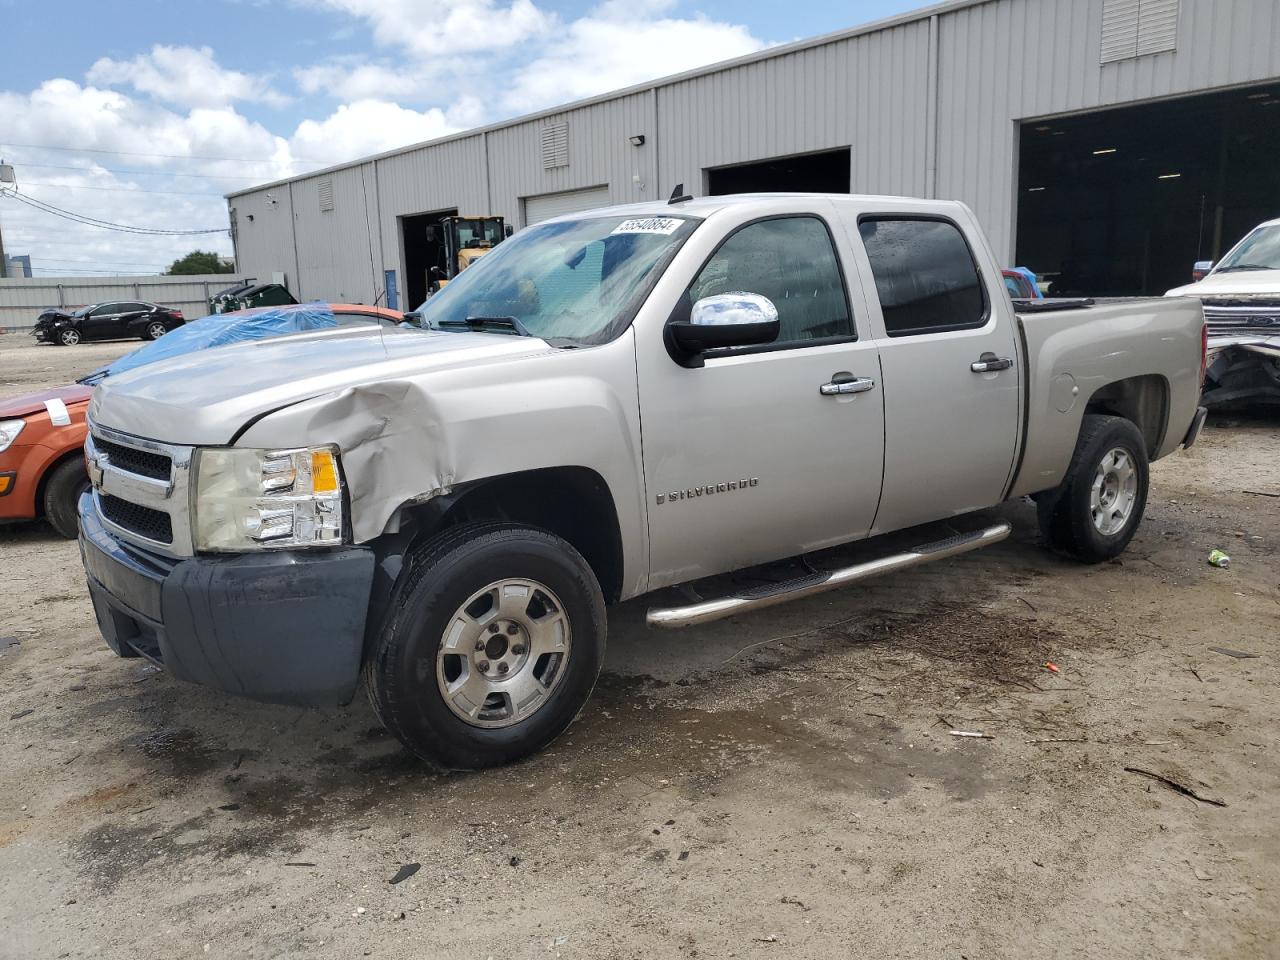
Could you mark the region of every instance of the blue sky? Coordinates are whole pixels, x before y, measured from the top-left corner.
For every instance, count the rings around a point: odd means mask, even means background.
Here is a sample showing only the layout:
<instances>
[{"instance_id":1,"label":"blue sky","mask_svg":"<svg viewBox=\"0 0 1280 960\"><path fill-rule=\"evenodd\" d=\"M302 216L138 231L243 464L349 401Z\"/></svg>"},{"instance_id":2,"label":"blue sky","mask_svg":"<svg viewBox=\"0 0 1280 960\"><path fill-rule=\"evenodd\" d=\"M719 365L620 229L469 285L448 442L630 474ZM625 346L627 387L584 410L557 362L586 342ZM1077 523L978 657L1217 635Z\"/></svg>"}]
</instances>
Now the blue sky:
<instances>
[{"instance_id":1,"label":"blue sky","mask_svg":"<svg viewBox=\"0 0 1280 960\"><path fill-rule=\"evenodd\" d=\"M786 4L757 0L208 0L198 3L164 0L0 0L0 156L17 168L20 191L30 198L98 219L149 228L188 229L222 226L226 219L222 192L517 115L786 42L890 16L922 5L911 0L853 0L843 3ZM153 272L196 245L230 253L228 237L174 238L115 233L67 221L0 197L0 221L9 253L31 253L40 273Z\"/></svg>"}]
</instances>

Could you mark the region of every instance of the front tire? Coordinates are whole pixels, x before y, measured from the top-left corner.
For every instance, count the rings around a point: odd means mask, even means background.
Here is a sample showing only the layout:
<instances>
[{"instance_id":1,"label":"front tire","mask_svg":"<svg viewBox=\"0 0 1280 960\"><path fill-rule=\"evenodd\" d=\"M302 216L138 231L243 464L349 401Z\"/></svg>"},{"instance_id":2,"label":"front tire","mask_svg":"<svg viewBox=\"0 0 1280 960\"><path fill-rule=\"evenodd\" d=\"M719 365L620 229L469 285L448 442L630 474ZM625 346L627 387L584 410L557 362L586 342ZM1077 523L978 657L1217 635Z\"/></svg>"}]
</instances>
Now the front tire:
<instances>
[{"instance_id":1,"label":"front tire","mask_svg":"<svg viewBox=\"0 0 1280 960\"><path fill-rule=\"evenodd\" d=\"M78 534L78 502L81 496L90 486L83 459L77 455L56 466L49 475L44 488L43 508L45 518L57 533L66 539L75 539Z\"/></svg>"},{"instance_id":2,"label":"front tire","mask_svg":"<svg viewBox=\"0 0 1280 960\"><path fill-rule=\"evenodd\" d=\"M389 730L419 757L442 769L471 770L500 765L538 752L565 730L585 705L602 666L606 637L604 597L594 574L580 554L566 541L547 532L505 523L474 523L452 528L413 551L396 587L391 609L365 668L366 687L376 712Z\"/></svg>"},{"instance_id":3,"label":"front tire","mask_svg":"<svg viewBox=\"0 0 1280 960\"><path fill-rule=\"evenodd\" d=\"M81 341L81 335L79 331L73 328L66 328L59 332L57 339L58 345L67 346L73 346L78 345Z\"/></svg>"},{"instance_id":4,"label":"front tire","mask_svg":"<svg viewBox=\"0 0 1280 960\"><path fill-rule=\"evenodd\" d=\"M1145 440L1135 424L1121 417L1089 414L1084 417L1074 454L1066 476L1059 487L1042 495L1037 502L1038 521L1042 535L1050 547L1087 563L1097 563L1115 558L1126 548L1141 522L1148 494L1149 468Z\"/></svg>"}]
</instances>

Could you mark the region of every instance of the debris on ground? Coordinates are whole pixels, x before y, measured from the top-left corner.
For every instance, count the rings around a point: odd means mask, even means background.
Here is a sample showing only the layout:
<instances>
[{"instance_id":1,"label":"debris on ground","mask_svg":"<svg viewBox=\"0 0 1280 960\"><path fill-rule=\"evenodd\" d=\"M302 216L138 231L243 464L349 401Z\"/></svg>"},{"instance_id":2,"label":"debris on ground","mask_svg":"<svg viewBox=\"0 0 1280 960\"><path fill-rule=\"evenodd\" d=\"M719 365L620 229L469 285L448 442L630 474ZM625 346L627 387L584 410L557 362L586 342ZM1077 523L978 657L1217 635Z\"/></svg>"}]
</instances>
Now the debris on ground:
<instances>
[{"instance_id":1,"label":"debris on ground","mask_svg":"<svg viewBox=\"0 0 1280 960\"><path fill-rule=\"evenodd\" d=\"M22 642L17 637L13 636L7 636L5 637L0 637L0 649L6 649L9 647L18 645Z\"/></svg>"},{"instance_id":2,"label":"debris on ground","mask_svg":"<svg viewBox=\"0 0 1280 960\"><path fill-rule=\"evenodd\" d=\"M1054 673L1060 673L1060 669L1055 663L1051 662L1047 662L1044 664L1044 668Z\"/></svg>"},{"instance_id":3,"label":"debris on ground","mask_svg":"<svg viewBox=\"0 0 1280 960\"><path fill-rule=\"evenodd\" d=\"M993 735L982 733L984 732L972 731L949 730L951 736L966 738L989 739L994 739Z\"/></svg>"},{"instance_id":4,"label":"debris on ground","mask_svg":"<svg viewBox=\"0 0 1280 960\"><path fill-rule=\"evenodd\" d=\"M808 912L810 908L805 905L801 900L784 895L780 899L780 903L785 904L794 905L800 907L803 912Z\"/></svg>"},{"instance_id":5,"label":"debris on ground","mask_svg":"<svg viewBox=\"0 0 1280 960\"><path fill-rule=\"evenodd\" d=\"M1205 797L1182 784L1167 777L1144 769L1132 767L1124 767L1125 771L1144 776L1164 784L1179 793L1201 802L1224 808L1228 806L1224 800Z\"/></svg>"},{"instance_id":6,"label":"debris on ground","mask_svg":"<svg viewBox=\"0 0 1280 960\"><path fill-rule=\"evenodd\" d=\"M760 937L754 938L756 942L767 943L775 943L779 942L779 938L774 933L766 937Z\"/></svg>"},{"instance_id":7,"label":"debris on ground","mask_svg":"<svg viewBox=\"0 0 1280 960\"><path fill-rule=\"evenodd\" d=\"M420 863L415 862L402 865L389 882L394 885L398 884L411 877L420 870Z\"/></svg>"},{"instance_id":8,"label":"debris on ground","mask_svg":"<svg viewBox=\"0 0 1280 960\"><path fill-rule=\"evenodd\" d=\"M1219 549L1213 549L1209 555L1208 559L1208 563L1213 566L1223 569L1227 569L1230 564L1230 557L1223 551Z\"/></svg>"},{"instance_id":9,"label":"debris on ground","mask_svg":"<svg viewBox=\"0 0 1280 960\"><path fill-rule=\"evenodd\" d=\"M1216 646L1209 648L1211 652L1216 652L1237 659L1245 659L1260 658L1259 654L1247 652L1225 647Z\"/></svg>"},{"instance_id":10,"label":"debris on ground","mask_svg":"<svg viewBox=\"0 0 1280 960\"><path fill-rule=\"evenodd\" d=\"M570 939L570 935L561 935L554 938L551 945L554 947L562 946L568 943Z\"/></svg>"},{"instance_id":11,"label":"debris on ground","mask_svg":"<svg viewBox=\"0 0 1280 960\"><path fill-rule=\"evenodd\" d=\"M15 720L20 719L34 713L34 708L27 708L11 715L9 720Z\"/></svg>"},{"instance_id":12,"label":"debris on ground","mask_svg":"<svg viewBox=\"0 0 1280 960\"><path fill-rule=\"evenodd\" d=\"M509 864L511 867L515 867L519 866L523 859L518 855L512 855L509 859Z\"/></svg>"},{"instance_id":13,"label":"debris on ground","mask_svg":"<svg viewBox=\"0 0 1280 960\"><path fill-rule=\"evenodd\" d=\"M689 851L685 850L680 852L677 859L680 861L684 861L688 859L689 855Z\"/></svg>"},{"instance_id":14,"label":"debris on ground","mask_svg":"<svg viewBox=\"0 0 1280 960\"><path fill-rule=\"evenodd\" d=\"M1244 490L1243 493L1249 495L1272 498L1280 498L1280 492L1257 491L1253 490Z\"/></svg>"},{"instance_id":15,"label":"debris on ground","mask_svg":"<svg viewBox=\"0 0 1280 960\"><path fill-rule=\"evenodd\" d=\"M318 865L313 862L287 862L283 864L286 867L315 867Z\"/></svg>"}]
</instances>

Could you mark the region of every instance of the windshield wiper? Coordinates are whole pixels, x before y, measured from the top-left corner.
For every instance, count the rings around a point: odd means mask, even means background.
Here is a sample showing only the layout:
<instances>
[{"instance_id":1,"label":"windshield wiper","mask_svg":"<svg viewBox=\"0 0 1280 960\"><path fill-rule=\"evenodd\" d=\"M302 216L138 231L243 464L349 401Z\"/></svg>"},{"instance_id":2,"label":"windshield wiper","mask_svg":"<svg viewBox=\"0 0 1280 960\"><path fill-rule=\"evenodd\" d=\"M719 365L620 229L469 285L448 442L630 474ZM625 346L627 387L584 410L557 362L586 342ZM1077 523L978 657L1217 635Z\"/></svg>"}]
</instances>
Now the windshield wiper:
<instances>
[{"instance_id":1,"label":"windshield wiper","mask_svg":"<svg viewBox=\"0 0 1280 960\"><path fill-rule=\"evenodd\" d=\"M444 319L435 322L434 326L438 329L465 329L483 332L505 332L526 337L533 337L532 333L514 316L468 316L464 320Z\"/></svg>"},{"instance_id":2,"label":"windshield wiper","mask_svg":"<svg viewBox=\"0 0 1280 960\"><path fill-rule=\"evenodd\" d=\"M1242 271L1250 271L1280 269L1280 267L1276 267L1260 264L1240 264L1219 268L1215 273L1224 273Z\"/></svg>"}]
</instances>

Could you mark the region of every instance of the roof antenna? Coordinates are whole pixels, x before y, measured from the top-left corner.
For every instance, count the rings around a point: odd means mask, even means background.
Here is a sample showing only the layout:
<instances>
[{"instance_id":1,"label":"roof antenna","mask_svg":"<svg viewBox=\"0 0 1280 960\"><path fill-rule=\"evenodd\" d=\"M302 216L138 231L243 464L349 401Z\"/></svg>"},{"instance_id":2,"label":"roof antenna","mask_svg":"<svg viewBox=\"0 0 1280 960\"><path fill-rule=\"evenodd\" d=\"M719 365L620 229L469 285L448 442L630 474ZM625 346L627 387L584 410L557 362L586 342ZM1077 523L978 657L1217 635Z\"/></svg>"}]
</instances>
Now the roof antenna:
<instances>
[{"instance_id":1,"label":"roof antenna","mask_svg":"<svg viewBox=\"0 0 1280 960\"><path fill-rule=\"evenodd\" d=\"M672 205L693 200L693 196L684 193L684 183L679 183L673 191L667 204Z\"/></svg>"}]
</instances>

